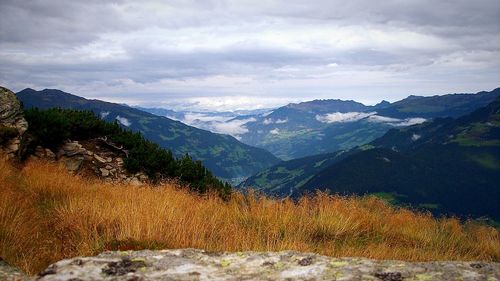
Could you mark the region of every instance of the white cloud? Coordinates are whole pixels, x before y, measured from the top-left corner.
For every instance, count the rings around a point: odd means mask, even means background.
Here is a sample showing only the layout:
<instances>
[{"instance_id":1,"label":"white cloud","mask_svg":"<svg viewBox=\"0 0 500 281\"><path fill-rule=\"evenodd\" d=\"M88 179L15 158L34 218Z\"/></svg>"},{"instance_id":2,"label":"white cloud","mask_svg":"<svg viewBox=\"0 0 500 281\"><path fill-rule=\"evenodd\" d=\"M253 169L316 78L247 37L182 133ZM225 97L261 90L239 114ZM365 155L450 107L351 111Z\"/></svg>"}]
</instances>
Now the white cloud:
<instances>
[{"instance_id":1,"label":"white cloud","mask_svg":"<svg viewBox=\"0 0 500 281\"><path fill-rule=\"evenodd\" d=\"M397 125L399 126L409 126L423 123L427 120L424 118L409 118L402 121L402 122Z\"/></svg>"},{"instance_id":2,"label":"white cloud","mask_svg":"<svg viewBox=\"0 0 500 281\"><path fill-rule=\"evenodd\" d=\"M368 117L376 113L377 112L371 112L367 113L361 112L349 112L345 113L337 112L333 112L335 113L331 113L323 115L316 115L316 120L325 123L347 122L354 122Z\"/></svg>"},{"instance_id":3,"label":"white cloud","mask_svg":"<svg viewBox=\"0 0 500 281\"><path fill-rule=\"evenodd\" d=\"M232 116L211 115L209 115L202 113L194 113L188 112L184 114L184 118L181 122L191 125L197 122L225 122L235 117L234 115Z\"/></svg>"},{"instance_id":4,"label":"white cloud","mask_svg":"<svg viewBox=\"0 0 500 281\"><path fill-rule=\"evenodd\" d=\"M178 96L174 99L165 99L163 94L154 95L158 100L157 102L148 104L154 107L159 106L179 111L187 111L185 110L204 112L234 112L242 110L250 110L276 108L286 105L290 101L299 102L303 99L293 98L256 96L246 95L238 95L236 96L228 95L208 97L199 96L193 96L189 97L190 93L186 93L185 96ZM197 95L201 93L208 92L215 88L220 88L217 86L200 86L201 87L206 87L202 90L196 90L199 91ZM124 103L135 105L144 103L139 99L128 100ZM181 89L182 85L165 84L165 86L172 89L175 88ZM185 84L184 87L190 87L189 85ZM123 101L114 101L117 102L125 102ZM270 111L267 115L271 113Z\"/></svg>"},{"instance_id":5,"label":"white cloud","mask_svg":"<svg viewBox=\"0 0 500 281\"><path fill-rule=\"evenodd\" d=\"M249 118L247 119L239 120L237 119L226 122L216 122L212 123L211 127L211 131L219 133L228 134L236 137L240 135L244 134L248 132L248 129L244 125L250 122L254 122L257 120L254 118Z\"/></svg>"},{"instance_id":6,"label":"white cloud","mask_svg":"<svg viewBox=\"0 0 500 281\"><path fill-rule=\"evenodd\" d=\"M369 117L368 120L373 122L388 123L397 123L401 121L401 119L394 118L377 115L373 115Z\"/></svg>"},{"instance_id":7,"label":"white cloud","mask_svg":"<svg viewBox=\"0 0 500 281\"><path fill-rule=\"evenodd\" d=\"M177 120L186 124L202 129L211 131L216 133L227 134L231 135L237 138L240 135L249 132L245 125L251 122L255 122L257 120L254 118L238 119L234 119L233 120L234 116L231 117L218 115L210 115L202 113L185 113L184 118Z\"/></svg>"},{"instance_id":8,"label":"white cloud","mask_svg":"<svg viewBox=\"0 0 500 281\"><path fill-rule=\"evenodd\" d=\"M416 134L414 133L411 138L413 140L411 141L416 141L421 138L421 135Z\"/></svg>"},{"instance_id":9,"label":"white cloud","mask_svg":"<svg viewBox=\"0 0 500 281\"><path fill-rule=\"evenodd\" d=\"M102 111L104 112L100 112L100 118L103 119L107 117L110 113L109 111Z\"/></svg>"},{"instance_id":10,"label":"white cloud","mask_svg":"<svg viewBox=\"0 0 500 281\"><path fill-rule=\"evenodd\" d=\"M383 116L376 115L373 115L369 116L368 121L372 122L385 123L392 126L409 126L419 124L424 122L427 120L424 118L410 118L402 119L394 118Z\"/></svg>"},{"instance_id":11,"label":"white cloud","mask_svg":"<svg viewBox=\"0 0 500 281\"><path fill-rule=\"evenodd\" d=\"M249 132L245 125L251 122L255 122L258 121L254 118L236 119L237 115L226 112L220 113L214 112L210 113L192 112L183 112L183 118L179 118L175 119L191 126L217 133L226 134L232 135L237 138L242 134Z\"/></svg>"},{"instance_id":12,"label":"white cloud","mask_svg":"<svg viewBox=\"0 0 500 281\"><path fill-rule=\"evenodd\" d=\"M323 115L317 115L315 120L325 123L333 123L350 122L354 122L365 119L371 122L384 123L393 126L409 126L422 123L427 120L424 118L411 118L401 119L389 117L384 116L376 115L376 112L351 112L343 113L339 112L336 112Z\"/></svg>"},{"instance_id":13,"label":"white cloud","mask_svg":"<svg viewBox=\"0 0 500 281\"><path fill-rule=\"evenodd\" d=\"M280 130L278 128L274 128L276 129L270 130L270 134L275 135L276 135L280 134Z\"/></svg>"},{"instance_id":14,"label":"white cloud","mask_svg":"<svg viewBox=\"0 0 500 281\"><path fill-rule=\"evenodd\" d=\"M127 118L123 117L122 117L118 115L117 117L116 115L116 120L118 120L118 122L119 122L123 125L128 127L132 124L131 123Z\"/></svg>"},{"instance_id":15,"label":"white cloud","mask_svg":"<svg viewBox=\"0 0 500 281\"><path fill-rule=\"evenodd\" d=\"M264 125L275 124L283 124L288 122L288 121L287 117L286 119L279 119L275 120L271 118L267 118L262 121L262 122Z\"/></svg>"}]
</instances>

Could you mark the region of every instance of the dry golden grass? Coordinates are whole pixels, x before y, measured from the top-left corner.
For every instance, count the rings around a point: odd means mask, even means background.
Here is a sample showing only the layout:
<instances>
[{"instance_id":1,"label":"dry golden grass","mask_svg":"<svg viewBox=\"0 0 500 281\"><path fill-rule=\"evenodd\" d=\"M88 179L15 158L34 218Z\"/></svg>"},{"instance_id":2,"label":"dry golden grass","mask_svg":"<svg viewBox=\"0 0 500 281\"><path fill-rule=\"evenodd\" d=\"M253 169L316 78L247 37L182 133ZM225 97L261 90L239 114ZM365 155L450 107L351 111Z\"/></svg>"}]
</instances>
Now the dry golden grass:
<instances>
[{"instance_id":1,"label":"dry golden grass","mask_svg":"<svg viewBox=\"0 0 500 281\"><path fill-rule=\"evenodd\" d=\"M172 185L155 188L105 184L69 175L62 168L43 162L35 161L28 164L19 172L4 161L0 161L0 256L30 273L35 273L50 263L63 258L81 255L94 255L106 249L183 248L190 247L218 251L269 251L290 250L307 251L334 256L356 256L380 259L397 259L414 261L437 260L500 260L500 241L499 232L493 228L478 225L471 222L462 224L456 219L437 219L427 214L416 213L403 209L396 209L375 198L338 197L319 194L296 203L289 200L276 200L254 195L235 194L227 203L214 196L198 197Z\"/></svg>"}]
</instances>

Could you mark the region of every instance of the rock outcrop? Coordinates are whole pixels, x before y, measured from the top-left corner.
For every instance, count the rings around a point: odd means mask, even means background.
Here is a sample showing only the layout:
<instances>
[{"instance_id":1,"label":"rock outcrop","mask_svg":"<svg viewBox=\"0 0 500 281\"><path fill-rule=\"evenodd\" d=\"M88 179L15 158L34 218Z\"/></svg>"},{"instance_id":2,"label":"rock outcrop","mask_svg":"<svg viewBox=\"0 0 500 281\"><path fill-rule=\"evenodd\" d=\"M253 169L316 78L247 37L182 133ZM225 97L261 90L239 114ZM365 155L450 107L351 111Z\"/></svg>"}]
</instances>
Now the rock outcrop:
<instances>
[{"instance_id":1,"label":"rock outcrop","mask_svg":"<svg viewBox=\"0 0 500 281\"><path fill-rule=\"evenodd\" d=\"M235 253L209 252L191 249L178 250L119 252L106 252L94 257L84 257L65 260L55 263L39 274L38 280L50 281L77 280L233 280L345 280L404 281L475 280L496 281L500 280L500 264L496 263L476 262L437 262L415 263L397 261L373 260L357 258L334 258L307 253L291 252L247 252Z\"/></svg>"},{"instance_id":2,"label":"rock outcrop","mask_svg":"<svg viewBox=\"0 0 500 281\"><path fill-rule=\"evenodd\" d=\"M30 157L38 158L60 162L69 172L96 176L108 182L124 182L136 185L140 185L144 183L149 182L149 178L143 173L138 173L132 174L128 173L124 167L124 158L128 157L128 151L116 145L104 136L103 137L81 141L76 141L68 140L60 147L54 151L40 146L36 147L35 150ZM24 133L28 130L28 124L23 114L23 110L20 102L12 91L0 86L0 155L7 155L8 158L13 158L19 156Z\"/></svg>"},{"instance_id":3,"label":"rock outcrop","mask_svg":"<svg viewBox=\"0 0 500 281\"><path fill-rule=\"evenodd\" d=\"M13 158L19 150L22 136L28 127L28 124L24 117L20 102L19 101L14 93L6 88L0 87L0 152L3 152L7 154L9 158Z\"/></svg>"},{"instance_id":4,"label":"rock outcrop","mask_svg":"<svg viewBox=\"0 0 500 281\"><path fill-rule=\"evenodd\" d=\"M60 162L71 173L97 177L102 179L107 182L120 182L129 183L135 185L139 185L149 182L149 178L143 173L130 174L124 167L124 159L127 155L126 152L119 148L111 147L109 141L106 141L102 138L96 138L82 141L77 141L67 140L55 153L49 149L40 146L36 147L33 157L47 160Z\"/></svg>"}]
</instances>

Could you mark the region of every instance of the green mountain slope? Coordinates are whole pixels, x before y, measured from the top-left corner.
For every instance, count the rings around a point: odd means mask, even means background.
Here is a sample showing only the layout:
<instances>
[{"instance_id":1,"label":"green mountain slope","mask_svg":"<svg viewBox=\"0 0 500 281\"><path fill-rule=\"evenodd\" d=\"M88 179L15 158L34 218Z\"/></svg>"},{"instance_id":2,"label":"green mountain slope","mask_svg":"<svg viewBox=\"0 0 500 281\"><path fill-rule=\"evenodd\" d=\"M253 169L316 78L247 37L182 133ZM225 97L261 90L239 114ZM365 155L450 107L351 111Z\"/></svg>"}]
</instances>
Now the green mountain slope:
<instances>
[{"instance_id":1,"label":"green mountain slope","mask_svg":"<svg viewBox=\"0 0 500 281\"><path fill-rule=\"evenodd\" d=\"M270 168L264 170L254 175L243 182L239 186L239 188L251 188L266 193L266 194L281 197L291 195L295 190L301 187L317 173L339 159L343 153L343 151L336 153L324 154L286 161L284 161Z\"/></svg>"},{"instance_id":2,"label":"green mountain slope","mask_svg":"<svg viewBox=\"0 0 500 281\"><path fill-rule=\"evenodd\" d=\"M335 193L354 194L378 193L389 195L397 202L427 208L437 213L448 213L460 215L485 216L500 220L500 97L495 102L457 119L442 119L398 130L391 130L381 138L371 143L372 149L357 152L333 164L316 174L293 195L298 195L318 189L328 190Z\"/></svg>"},{"instance_id":3,"label":"green mountain slope","mask_svg":"<svg viewBox=\"0 0 500 281\"><path fill-rule=\"evenodd\" d=\"M231 136L213 133L186 125L180 122L145 112L131 107L97 100L89 100L57 90L50 90L36 91L32 89L26 89L16 94L23 103L25 108L36 107L42 109L57 107L71 109L90 110L103 119L109 121L118 120L122 125L134 131L139 131L149 140L158 144L162 147L171 150L177 158L187 153L197 160L201 160L205 166L217 176L226 179L233 179L248 176L279 162L275 156L265 150L247 145L240 142Z\"/></svg>"},{"instance_id":4,"label":"green mountain slope","mask_svg":"<svg viewBox=\"0 0 500 281\"><path fill-rule=\"evenodd\" d=\"M283 126L278 130L276 134L269 134L261 139L255 146L262 147L283 159L295 159L312 155L335 152L334 151L349 149L369 142L381 136L393 126L387 124L371 122L366 120L361 120L354 122L342 122L325 125L319 128L313 129L309 128L293 129L286 128Z\"/></svg>"},{"instance_id":5,"label":"green mountain slope","mask_svg":"<svg viewBox=\"0 0 500 281\"><path fill-rule=\"evenodd\" d=\"M379 115L397 118L419 117L426 118L449 117L458 117L469 113L478 108L486 106L493 101L496 97L500 95L500 87L489 92L484 91L473 94L455 94L439 95L427 97L419 96L410 96L407 98L391 104L391 106L378 110Z\"/></svg>"},{"instance_id":6,"label":"green mountain slope","mask_svg":"<svg viewBox=\"0 0 500 281\"><path fill-rule=\"evenodd\" d=\"M331 165L361 150L374 148L370 145L364 145L348 150L340 150L333 153L320 154L281 162L250 177L238 185L238 188L243 189L249 188L260 191L269 195L281 197L294 195L310 180L317 174Z\"/></svg>"},{"instance_id":7,"label":"green mountain slope","mask_svg":"<svg viewBox=\"0 0 500 281\"><path fill-rule=\"evenodd\" d=\"M343 113L354 112L367 112L372 108L353 101L331 100L316 100L308 102L288 105L277 109L266 115L252 116L256 121L245 123L248 132L239 136L242 142L266 149L282 159L287 160L318 154L332 152L362 144L382 135L391 127L387 124L368 122L350 122L328 123L319 119L323 116L335 112ZM251 118L249 116L244 116L239 119Z\"/></svg>"}]
</instances>

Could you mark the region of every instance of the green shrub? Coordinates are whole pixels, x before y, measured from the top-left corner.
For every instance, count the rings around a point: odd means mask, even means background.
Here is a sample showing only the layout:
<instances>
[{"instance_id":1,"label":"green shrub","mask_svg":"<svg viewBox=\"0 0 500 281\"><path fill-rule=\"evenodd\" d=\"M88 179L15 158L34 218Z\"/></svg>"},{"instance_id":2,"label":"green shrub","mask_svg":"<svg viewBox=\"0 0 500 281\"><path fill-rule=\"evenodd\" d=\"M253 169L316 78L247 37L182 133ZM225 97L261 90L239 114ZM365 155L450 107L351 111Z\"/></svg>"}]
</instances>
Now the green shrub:
<instances>
[{"instance_id":1,"label":"green shrub","mask_svg":"<svg viewBox=\"0 0 500 281\"><path fill-rule=\"evenodd\" d=\"M1 125L0 126L0 144L2 144L15 137L18 135L18 132L16 128L8 127Z\"/></svg>"}]
</instances>

